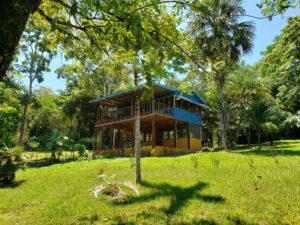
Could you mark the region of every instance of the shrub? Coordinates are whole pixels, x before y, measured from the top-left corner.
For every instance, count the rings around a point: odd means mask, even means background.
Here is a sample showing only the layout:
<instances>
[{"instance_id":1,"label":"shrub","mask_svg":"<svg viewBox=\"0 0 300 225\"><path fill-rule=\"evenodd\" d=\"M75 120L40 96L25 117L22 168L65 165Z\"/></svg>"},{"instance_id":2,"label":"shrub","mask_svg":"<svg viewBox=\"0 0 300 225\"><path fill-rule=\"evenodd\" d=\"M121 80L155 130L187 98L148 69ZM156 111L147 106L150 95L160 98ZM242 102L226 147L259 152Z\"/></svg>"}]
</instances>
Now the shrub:
<instances>
[{"instance_id":1,"label":"shrub","mask_svg":"<svg viewBox=\"0 0 300 225\"><path fill-rule=\"evenodd\" d=\"M4 146L0 148L0 180L4 183L8 184L12 183L15 179L15 175L16 171L20 169L24 169L23 158L22 160L21 152L15 149L9 148L5 145Z\"/></svg>"},{"instance_id":2,"label":"shrub","mask_svg":"<svg viewBox=\"0 0 300 225\"><path fill-rule=\"evenodd\" d=\"M79 151L78 152L79 157L83 157L85 155L86 151L86 147L82 144L76 144L74 148L75 151Z\"/></svg>"},{"instance_id":3,"label":"shrub","mask_svg":"<svg viewBox=\"0 0 300 225\"><path fill-rule=\"evenodd\" d=\"M35 141L30 141L32 142L28 142L27 146L28 144L28 148L31 148L29 149L34 151L37 150L40 145L40 143Z\"/></svg>"},{"instance_id":4,"label":"shrub","mask_svg":"<svg viewBox=\"0 0 300 225\"><path fill-rule=\"evenodd\" d=\"M93 148L93 144L95 141L95 139L93 138L83 138L79 140L78 139L77 143L85 146L85 149L91 149Z\"/></svg>"}]
</instances>

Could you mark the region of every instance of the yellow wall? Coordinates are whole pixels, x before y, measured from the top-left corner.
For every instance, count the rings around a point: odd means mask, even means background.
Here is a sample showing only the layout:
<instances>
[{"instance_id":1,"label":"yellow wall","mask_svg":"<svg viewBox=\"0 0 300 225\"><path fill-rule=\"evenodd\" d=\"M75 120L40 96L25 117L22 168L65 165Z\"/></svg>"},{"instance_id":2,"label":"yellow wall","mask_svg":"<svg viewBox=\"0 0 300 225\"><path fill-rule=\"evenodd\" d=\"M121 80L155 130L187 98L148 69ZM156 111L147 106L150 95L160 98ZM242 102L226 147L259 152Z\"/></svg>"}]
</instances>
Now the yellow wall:
<instances>
[{"instance_id":1,"label":"yellow wall","mask_svg":"<svg viewBox=\"0 0 300 225\"><path fill-rule=\"evenodd\" d=\"M188 150L187 138L178 138L178 147L177 149L172 147L173 145L173 139L169 139L163 140L163 145L165 146L156 146L153 150L151 145L144 146L141 148L143 157L144 156L164 156L177 154L182 152L186 150ZM105 150L96 150L96 154L105 155L123 156L128 157L133 155L134 151L132 147L128 147L130 148L119 149ZM200 140L201 139L194 138L190 138L190 146L191 150L200 150L202 147Z\"/></svg>"},{"instance_id":2,"label":"yellow wall","mask_svg":"<svg viewBox=\"0 0 300 225\"><path fill-rule=\"evenodd\" d=\"M202 143L200 139L194 138L190 138L190 148L194 150L201 150L202 148Z\"/></svg>"},{"instance_id":3,"label":"yellow wall","mask_svg":"<svg viewBox=\"0 0 300 225\"><path fill-rule=\"evenodd\" d=\"M202 147L200 139L194 138L190 138L190 149L196 150L200 150ZM188 149L188 143L187 138L178 138L178 148L181 149ZM163 141L163 146L168 147L173 147L174 145L174 139L166 139L164 140Z\"/></svg>"}]
</instances>

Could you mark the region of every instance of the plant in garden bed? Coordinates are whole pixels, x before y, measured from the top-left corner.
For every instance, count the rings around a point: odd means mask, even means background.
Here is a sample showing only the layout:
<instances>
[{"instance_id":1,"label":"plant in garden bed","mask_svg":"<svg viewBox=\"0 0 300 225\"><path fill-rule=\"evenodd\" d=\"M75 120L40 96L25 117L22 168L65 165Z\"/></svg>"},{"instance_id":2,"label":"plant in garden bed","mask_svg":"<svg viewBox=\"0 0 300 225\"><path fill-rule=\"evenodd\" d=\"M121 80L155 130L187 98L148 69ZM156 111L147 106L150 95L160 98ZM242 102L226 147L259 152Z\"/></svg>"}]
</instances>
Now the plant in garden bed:
<instances>
[{"instance_id":1,"label":"plant in garden bed","mask_svg":"<svg viewBox=\"0 0 300 225\"><path fill-rule=\"evenodd\" d=\"M89 191L93 193L96 198L97 198L99 194L102 194L106 196L109 201L114 202L122 202L126 200L130 195L125 191L131 191L134 195L139 196L139 191L136 185L135 185L128 181L122 182L115 181L113 180L116 175L117 174L114 174L110 177L103 173L103 170L101 170L101 174L99 176L101 179L103 183L100 185L96 187L89 190Z\"/></svg>"},{"instance_id":2,"label":"plant in garden bed","mask_svg":"<svg viewBox=\"0 0 300 225\"><path fill-rule=\"evenodd\" d=\"M4 143L2 148L1 146L0 149L0 182L2 182L6 184L8 184L12 183L15 179L15 175L16 171L20 169L24 169L24 165L22 155L21 157L21 152L11 148L8 148Z\"/></svg>"}]
</instances>

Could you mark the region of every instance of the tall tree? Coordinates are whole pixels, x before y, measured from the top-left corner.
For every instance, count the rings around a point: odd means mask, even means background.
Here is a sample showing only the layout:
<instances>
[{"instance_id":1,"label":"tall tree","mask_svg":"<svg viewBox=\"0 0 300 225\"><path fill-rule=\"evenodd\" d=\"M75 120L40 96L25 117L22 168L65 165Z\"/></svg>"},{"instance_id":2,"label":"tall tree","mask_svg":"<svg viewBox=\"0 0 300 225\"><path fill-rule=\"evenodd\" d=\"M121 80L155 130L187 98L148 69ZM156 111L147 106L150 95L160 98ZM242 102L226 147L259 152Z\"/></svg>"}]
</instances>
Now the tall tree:
<instances>
[{"instance_id":1,"label":"tall tree","mask_svg":"<svg viewBox=\"0 0 300 225\"><path fill-rule=\"evenodd\" d=\"M207 71L206 73L214 79L217 90L219 101L219 128L221 135L221 146L227 149L228 114L225 104L224 93L224 88L226 77L232 66L238 62L242 54L250 53L253 45L254 27L252 22L240 22L241 16L245 14L245 11L241 5L241 1L229 0L216 0L214 1L204 1L201 7L205 13L197 13L193 14L192 20L189 26L189 30L192 40L190 46L192 46L191 52L195 60L197 60Z\"/></svg>"},{"instance_id":2,"label":"tall tree","mask_svg":"<svg viewBox=\"0 0 300 225\"><path fill-rule=\"evenodd\" d=\"M35 100L30 109L28 115L28 123L30 124L29 129L29 136L36 136L47 135L51 134L54 130L59 130L62 135L64 130L63 128L66 126L66 122L67 121L63 120L61 107L58 106L59 100L59 95L55 94L51 89L44 87L40 87L35 90L34 96Z\"/></svg>"},{"instance_id":3,"label":"tall tree","mask_svg":"<svg viewBox=\"0 0 300 225\"><path fill-rule=\"evenodd\" d=\"M279 36L277 37L272 45L268 46L266 50L263 54L263 57L256 65L259 70L264 77L268 80L271 85L272 95L275 97L285 106L286 110L294 114L298 111L300 111L300 62L300 16L296 16L288 19L288 23Z\"/></svg>"},{"instance_id":4,"label":"tall tree","mask_svg":"<svg viewBox=\"0 0 300 225\"><path fill-rule=\"evenodd\" d=\"M232 137L232 142L235 141L236 142L242 131L246 132L244 131L251 129L251 122L248 118L248 111L250 107L252 100L258 96L260 96L263 98L267 97L269 93L269 87L268 85L259 74L257 70L252 66L248 66L243 62L236 66L233 71L229 73L228 77L228 81L226 87L226 93L228 104L228 108L231 119L230 124L230 128L234 131Z\"/></svg>"},{"instance_id":5,"label":"tall tree","mask_svg":"<svg viewBox=\"0 0 300 225\"><path fill-rule=\"evenodd\" d=\"M264 98L261 96L256 96L251 102L248 109L247 108L248 114L247 112L248 118L251 122L252 125L256 132L257 137L258 149L259 151L261 148L261 136L264 123L266 123L268 119L270 106L268 101Z\"/></svg>"},{"instance_id":6,"label":"tall tree","mask_svg":"<svg viewBox=\"0 0 300 225\"><path fill-rule=\"evenodd\" d=\"M24 34L20 45L20 49L21 55L25 58L21 62L16 64L16 69L22 73L25 74L28 80L28 87L25 100L24 101L24 109L22 119L18 144L21 145L23 144L23 139L26 127L28 108L32 100L33 90L33 85L36 80L39 83L43 81L43 72L50 71L49 66L52 56L52 54L48 48L47 43L41 30L37 27L32 24L29 24L27 30Z\"/></svg>"}]
</instances>

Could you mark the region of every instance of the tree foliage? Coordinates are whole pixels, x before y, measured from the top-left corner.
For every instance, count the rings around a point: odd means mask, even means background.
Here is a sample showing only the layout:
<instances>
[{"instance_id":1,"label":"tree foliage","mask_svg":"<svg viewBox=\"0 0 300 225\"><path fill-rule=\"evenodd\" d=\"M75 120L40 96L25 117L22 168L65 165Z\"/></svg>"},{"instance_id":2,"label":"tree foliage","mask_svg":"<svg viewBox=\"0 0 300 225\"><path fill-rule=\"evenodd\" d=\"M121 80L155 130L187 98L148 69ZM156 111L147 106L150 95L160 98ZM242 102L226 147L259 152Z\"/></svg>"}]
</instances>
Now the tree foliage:
<instances>
[{"instance_id":1,"label":"tree foliage","mask_svg":"<svg viewBox=\"0 0 300 225\"><path fill-rule=\"evenodd\" d=\"M287 111L290 111L291 113L295 113L300 110L300 51L299 53L300 45L300 16L290 17L287 24L280 35L276 39L272 45L268 46L267 50L263 54L263 58L259 62L257 66L262 75L268 78L271 85L272 95L278 99L280 103L284 105Z\"/></svg>"},{"instance_id":2,"label":"tree foliage","mask_svg":"<svg viewBox=\"0 0 300 225\"><path fill-rule=\"evenodd\" d=\"M275 16L279 14L283 14L290 8L295 8L300 7L300 1L298 0L261 0L259 4L256 5L261 9L263 15L267 16L271 20L273 16Z\"/></svg>"},{"instance_id":3,"label":"tree foliage","mask_svg":"<svg viewBox=\"0 0 300 225\"><path fill-rule=\"evenodd\" d=\"M19 124L19 120L21 119L21 107L22 109L21 100L22 95L21 91L21 87L12 79L6 78L4 82L0 82L0 140L9 145L12 144L15 133L18 128Z\"/></svg>"}]
</instances>

